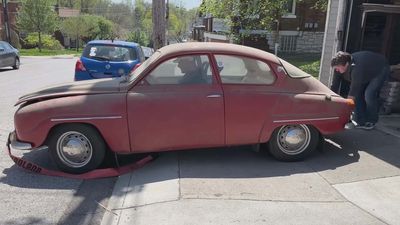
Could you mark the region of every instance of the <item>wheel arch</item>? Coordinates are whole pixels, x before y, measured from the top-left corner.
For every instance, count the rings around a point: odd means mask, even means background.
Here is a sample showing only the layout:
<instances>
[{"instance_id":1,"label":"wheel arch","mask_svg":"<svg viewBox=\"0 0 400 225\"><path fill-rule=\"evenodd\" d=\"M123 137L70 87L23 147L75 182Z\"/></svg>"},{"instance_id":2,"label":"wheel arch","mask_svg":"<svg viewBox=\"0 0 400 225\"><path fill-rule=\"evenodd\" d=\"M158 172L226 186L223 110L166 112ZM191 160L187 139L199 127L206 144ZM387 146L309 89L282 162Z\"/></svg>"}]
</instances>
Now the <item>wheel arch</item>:
<instances>
[{"instance_id":1,"label":"wheel arch","mask_svg":"<svg viewBox=\"0 0 400 225\"><path fill-rule=\"evenodd\" d=\"M54 131L60 127L62 127L68 125L82 125L87 126L95 130L101 137L104 141L107 146L107 150L110 150L107 141L102 134L98 128L94 125L90 123L78 122L74 122L70 123L63 123L57 124L51 127L48 132L45 141L43 142L47 145L50 139L51 135Z\"/></svg>"},{"instance_id":2,"label":"wheel arch","mask_svg":"<svg viewBox=\"0 0 400 225\"><path fill-rule=\"evenodd\" d=\"M279 130L282 126L289 125L298 125L302 124L306 125L312 129L316 129L314 130L317 131L319 136L322 136L323 134L319 128L320 127L313 125L315 124L299 123L279 123L274 124L274 123L272 124L264 124L260 133L259 143L267 143L270 139L274 131L275 132L278 128Z\"/></svg>"}]
</instances>

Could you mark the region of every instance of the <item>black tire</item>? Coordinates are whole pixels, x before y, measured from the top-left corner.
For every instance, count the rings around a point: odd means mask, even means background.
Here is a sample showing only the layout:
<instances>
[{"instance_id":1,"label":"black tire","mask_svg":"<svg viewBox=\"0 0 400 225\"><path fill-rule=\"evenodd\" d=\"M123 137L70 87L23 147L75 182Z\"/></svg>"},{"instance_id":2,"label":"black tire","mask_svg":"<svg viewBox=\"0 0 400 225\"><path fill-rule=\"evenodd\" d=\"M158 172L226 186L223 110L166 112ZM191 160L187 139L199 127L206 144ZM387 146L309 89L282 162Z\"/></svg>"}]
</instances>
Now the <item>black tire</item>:
<instances>
[{"instance_id":1,"label":"black tire","mask_svg":"<svg viewBox=\"0 0 400 225\"><path fill-rule=\"evenodd\" d=\"M18 57L16 57L15 60L15 62L13 66L13 69L17 70L18 68L19 70L20 65L20 61Z\"/></svg>"},{"instance_id":2,"label":"black tire","mask_svg":"<svg viewBox=\"0 0 400 225\"><path fill-rule=\"evenodd\" d=\"M299 124L301 125L285 125L278 128L274 131L268 143L269 151L273 157L281 161L300 161L306 158L307 154L308 155L316 149L319 143L319 132L314 127L307 125ZM287 135L291 132L292 134L292 139ZM304 140L300 141L298 139L304 136ZM299 141L299 142L296 145L296 141ZM289 141L292 140L292 143Z\"/></svg>"},{"instance_id":3,"label":"black tire","mask_svg":"<svg viewBox=\"0 0 400 225\"><path fill-rule=\"evenodd\" d=\"M103 161L106 150L106 144L99 132L90 126L82 124L67 124L56 128L50 134L48 143L50 154L59 169L68 173L79 174L87 172L97 168Z\"/></svg>"}]
</instances>

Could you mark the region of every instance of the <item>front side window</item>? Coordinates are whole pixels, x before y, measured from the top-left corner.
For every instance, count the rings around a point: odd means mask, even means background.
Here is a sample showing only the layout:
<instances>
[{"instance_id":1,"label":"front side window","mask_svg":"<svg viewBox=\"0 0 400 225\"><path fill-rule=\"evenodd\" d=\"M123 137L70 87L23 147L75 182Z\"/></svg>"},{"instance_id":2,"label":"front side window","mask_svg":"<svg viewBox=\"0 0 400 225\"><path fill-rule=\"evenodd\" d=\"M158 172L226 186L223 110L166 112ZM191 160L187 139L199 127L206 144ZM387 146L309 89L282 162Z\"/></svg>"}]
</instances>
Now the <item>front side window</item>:
<instances>
[{"instance_id":1,"label":"front side window","mask_svg":"<svg viewBox=\"0 0 400 225\"><path fill-rule=\"evenodd\" d=\"M202 84L208 84L212 83L212 74L211 70L208 56L204 55L191 55L189 56L183 56L174 58L163 62L159 65L151 72L147 75L145 79L149 85L171 84L185 85Z\"/></svg>"},{"instance_id":2,"label":"front side window","mask_svg":"<svg viewBox=\"0 0 400 225\"><path fill-rule=\"evenodd\" d=\"M104 61L132 61L137 59L138 57L134 48L126 47L122 46L106 45L98 45L92 44L90 45L89 45L85 48L83 53L83 57L99 60Z\"/></svg>"},{"instance_id":3,"label":"front side window","mask_svg":"<svg viewBox=\"0 0 400 225\"><path fill-rule=\"evenodd\" d=\"M216 55L217 65L220 72L220 76L223 84L249 84L268 85L274 83L276 77L270 69L269 65L259 60L254 59L245 57L232 56L222 55Z\"/></svg>"}]
</instances>

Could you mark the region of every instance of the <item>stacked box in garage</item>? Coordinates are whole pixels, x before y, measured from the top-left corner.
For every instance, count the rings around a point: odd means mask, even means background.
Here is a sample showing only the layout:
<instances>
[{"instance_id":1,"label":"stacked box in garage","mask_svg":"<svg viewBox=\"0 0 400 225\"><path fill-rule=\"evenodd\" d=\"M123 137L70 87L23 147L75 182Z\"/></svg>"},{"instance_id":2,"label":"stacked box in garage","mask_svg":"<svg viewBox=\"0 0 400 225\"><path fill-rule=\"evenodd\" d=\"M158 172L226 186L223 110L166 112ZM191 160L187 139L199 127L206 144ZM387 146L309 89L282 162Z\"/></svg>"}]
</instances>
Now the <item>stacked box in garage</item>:
<instances>
[{"instance_id":1,"label":"stacked box in garage","mask_svg":"<svg viewBox=\"0 0 400 225\"><path fill-rule=\"evenodd\" d=\"M391 74L390 79L386 82L385 83L381 91L380 96L383 101L382 108L381 106L381 111L385 114L395 113L399 113L400 111L400 64L396 65L391 66Z\"/></svg>"}]
</instances>

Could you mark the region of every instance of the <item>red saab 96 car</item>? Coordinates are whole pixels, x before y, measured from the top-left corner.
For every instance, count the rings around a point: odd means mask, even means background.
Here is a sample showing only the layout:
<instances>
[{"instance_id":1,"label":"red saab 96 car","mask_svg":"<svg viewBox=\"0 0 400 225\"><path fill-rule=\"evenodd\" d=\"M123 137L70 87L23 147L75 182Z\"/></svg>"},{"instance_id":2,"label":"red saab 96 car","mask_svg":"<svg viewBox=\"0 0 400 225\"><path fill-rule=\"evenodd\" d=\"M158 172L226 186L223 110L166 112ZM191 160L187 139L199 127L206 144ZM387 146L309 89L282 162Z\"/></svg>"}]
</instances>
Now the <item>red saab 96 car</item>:
<instances>
[{"instance_id":1,"label":"red saab 96 car","mask_svg":"<svg viewBox=\"0 0 400 225\"><path fill-rule=\"evenodd\" d=\"M351 102L335 94L313 77L285 61L269 53L252 48L232 44L210 43L186 43L166 46L155 53L129 76L77 82L49 88L21 97L15 105L21 105L15 114L15 130L10 136L12 149L32 149L48 146L52 158L61 170L71 173L83 173L97 168L103 160L106 151L126 154L224 146L266 143L271 154L277 159L287 161L301 160L316 148L321 136L342 131L349 118L353 106Z\"/></svg>"}]
</instances>

